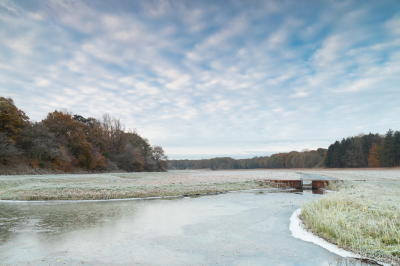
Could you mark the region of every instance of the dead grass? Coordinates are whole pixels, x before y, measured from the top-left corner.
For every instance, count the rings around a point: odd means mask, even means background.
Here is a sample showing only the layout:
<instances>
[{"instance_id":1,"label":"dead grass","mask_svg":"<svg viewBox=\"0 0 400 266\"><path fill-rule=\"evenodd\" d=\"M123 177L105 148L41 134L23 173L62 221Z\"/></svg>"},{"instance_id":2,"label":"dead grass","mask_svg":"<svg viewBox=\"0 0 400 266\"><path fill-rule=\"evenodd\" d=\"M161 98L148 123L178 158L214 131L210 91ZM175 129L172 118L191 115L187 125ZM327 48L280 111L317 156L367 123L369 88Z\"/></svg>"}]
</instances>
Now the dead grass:
<instances>
[{"instance_id":1,"label":"dead grass","mask_svg":"<svg viewBox=\"0 0 400 266\"><path fill-rule=\"evenodd\" d=\"M311 174L332 177L341 180L348 180L350 181L355 180L378 181L400 181L400 167L396 167L394 168L348 168L338 169L334 168L314 169L298 169L299 172L306 174Z\"/></svg>"},{"instance_id":2,"label":"dead grass","mask_svg":"<svg viewBox=\"0 0 400 266\"><path fill-rule=\"evenodd\" d=\"M302 212L301 216L307 228L313 232L343 248L347 249L365 256L389 262L395 265L400 265L400 181L368 181L366 182L346 182L333 184L330 188L336 190L337 192L326 195L312 202L308 202L302 206Z\"/></svg>"},{"instance_id":3,"label":"dead grass","mask_svg":"<svg viewBox=\"0 0 400 266\"><path fill-rule=\"evenodd\" d=\"M282 170L260 170L207 171L179 171L143 173L66 174L46 175L16 175L0 176L0 199L23 200L92 199L106 199L140 197L184 195L237 190L259 188L273 187L273 184L262 184L257 180L280 179L300 179L298 172L323 175L345 180L381 178L382 174L379 170L364 170L359 171L341 170L336 171L323 169L311 170L298 169ZM385 177L391 180L400 180L400 169L384 171Z\"/></svg>"},{"instance_id":4,"label":"dead grass","mask_svg":"<svg viewBox=\"0 0 400 266\"><path fill-rule=\"evenodd\" d=\"M84 200L107 199L130 198L164 196L171 196L191 194L216 193L227 191L242 190L260 188L270 188L274 186L259 180L266 173L262 171L238 171L209 172L201 171L176 171L178 172L156 173L116 173L112 174L58 175L34 175L0 176L0 199L5 200ZM287 178L285 173L280 176Z\"/></svg>"}]
</instances>

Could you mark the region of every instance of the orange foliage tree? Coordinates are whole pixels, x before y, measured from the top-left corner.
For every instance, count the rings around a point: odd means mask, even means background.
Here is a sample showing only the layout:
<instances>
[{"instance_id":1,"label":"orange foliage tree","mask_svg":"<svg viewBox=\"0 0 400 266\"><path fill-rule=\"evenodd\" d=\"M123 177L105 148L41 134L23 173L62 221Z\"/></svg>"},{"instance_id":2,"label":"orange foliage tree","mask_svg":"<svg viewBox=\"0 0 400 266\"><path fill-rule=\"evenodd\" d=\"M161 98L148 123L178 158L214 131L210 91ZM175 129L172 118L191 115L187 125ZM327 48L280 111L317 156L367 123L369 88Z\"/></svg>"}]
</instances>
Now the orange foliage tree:
<instances>
[{"instance_id":1,"label":"orange foliage tree","mask_svg":"<svg viewBox=\"0 0 400 266\"><path fill-rule=\"evenodd\" d=\"M9 138L15 141L20 133L22 132L22 128L24 124L24 122L29 120L29 117L25 115L23 111L18 109L11 98L0 97L0 132L3 132L7 134Z\"/></svg>"},{"instance_id":2,"label":"orange foliage tree","mask_svg":"<svg viewBox=\"0 0 400 266\"><path fill-rule=\"evenodd\" d=\"M381 165L380 166L379 152L380 148L376 143L372 143L371 150L370 148L368 160L370 168L371 167L380 167Z\"/></svg>"},{"instance_id":3,"label":"orange foliage tree","mask_svg":"<svg viewBox=\"0 0 400 266\"><path fill-rule=\"evenodd\" d=\"M75 162L77 166L90 170L93 159L92 152L91 153L92 148L91 144L87 141L85 133L86 127L83 123L75 120L69 113L59 111L55 111L48 114L46 118L42 122L50 131L54 133L59 142L65 142L67 147L75 158Z\"/></svg>"},{"instance_id":4,"label":"orange foliage tree","mask_svg":"<svg viewBox=\"0 0 400 266\"><path fill-rule=\"evenodd\" d=\"M62 171L67 172L71 171L73 168L72 161L73 163L73 158L69 153L65 147L61 146L59 146L59 149L61 153L61 156L54 158L53 164L56 168L57 169Z\"/></svg>"},{"instance_id":5,"label":"orange foliage tree","mask_svg":"<svg viewBox=\"0 0 400 266\"><path fill-rule=\"evenodd\" d=\"M96 170L105 170L108 164L108 160L101 154L100 150L96 148L92 152L92 158L91 169Z\"/></svg>"}]
</instances>

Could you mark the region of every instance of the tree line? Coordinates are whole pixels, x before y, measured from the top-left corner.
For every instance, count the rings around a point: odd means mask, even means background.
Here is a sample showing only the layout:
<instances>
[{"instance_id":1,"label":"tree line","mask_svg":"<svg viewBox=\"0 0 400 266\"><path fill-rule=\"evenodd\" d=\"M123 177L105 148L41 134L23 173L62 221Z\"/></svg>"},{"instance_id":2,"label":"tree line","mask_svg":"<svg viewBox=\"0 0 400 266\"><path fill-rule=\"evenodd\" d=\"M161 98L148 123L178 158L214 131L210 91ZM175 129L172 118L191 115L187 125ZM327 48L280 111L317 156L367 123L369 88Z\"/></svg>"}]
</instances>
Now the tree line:
<instances>
[{"instance_id":1,"label":"tree line","mask_svg":"<svg viewBox=\"0 0 400 266\"><path fill-rule=\"evenodd\" d=\"M250 159L235 159L228 157L221 157L209 159L193 160L168 160L168 169L174 170L193 169L208 169L215 170L238 169L252 169L263 168L270 169L293 168L312 168L316 167L339 168L383 167L393 167L400 166L400 131L394 131L390 129L385 135L375 134L369 133L368 135L362 134L355 136L344 138L340 142L336 141L326 149L320 148L316 150L304 150L301 152L293 151L286 153L279 153L268 156L255 157Z\"/></svg>"},{"instance_id":2,"label":"tree line","mask_svg":"<svg viewBox=\"0 0 400 266\"><path fill-rule=\"evenodd\" d=\"M80 170L97 171L126 171L130 172L151 171L167 171L167 158L161 146L151 146L148 140L142 137L133 130L125 130L125 126L119 119L111 117L106 113L99 120L91 117L86 118L78 114L73 115L65 111L55 111L47 114L46 118L39 122L30 121L25 112L17 108L11 98L0 97L0 168L11 163L27 164L36 169L50 169L68 172Z\"/></svg>"},{"instance_id":3,"label":"tree line","mask_svg":"<svg viewBox=\"0 0 400 266\"><path fill-rule=\"evenodd\" d=\"M389 129L385 135L374 134L370 133L368 135L360 134L356 136L344 138L339 142L339 140L330 145L324 158L324 166L332 168L357 167L393 167L400 166L400 132Z\"/></svg>"},{"instance_id":4,"label":"tree line","mask_svg":"<svg viewBox=\"0 0 400 266\"><path fill-rule=\"evenodd\" d=\"M250 159L235 159L228 157L221 157L209 159L193 160L168 160L168 169L174 170L193 169L207 169L216 170L239 169L250 169L265 168L269 169L282 168L311 168L323 165L323 156L327 149L320 148L316 150L308 150L306 149L301 152L294 151L287 153L280 153L267 156L254 157Z\"/></svg>"}]
</instances>

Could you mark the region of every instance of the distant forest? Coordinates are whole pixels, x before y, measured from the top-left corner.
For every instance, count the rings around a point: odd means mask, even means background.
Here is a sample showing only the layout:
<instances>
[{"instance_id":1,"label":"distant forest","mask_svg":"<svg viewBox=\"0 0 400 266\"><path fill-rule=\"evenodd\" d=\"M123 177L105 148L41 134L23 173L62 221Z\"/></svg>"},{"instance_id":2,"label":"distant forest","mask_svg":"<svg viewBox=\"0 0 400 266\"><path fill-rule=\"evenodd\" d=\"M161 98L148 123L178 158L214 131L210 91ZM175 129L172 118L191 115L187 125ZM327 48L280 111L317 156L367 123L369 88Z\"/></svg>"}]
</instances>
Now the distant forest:
<instances>
[{"instance_id":1,"label":"distant forest","mask_svg":"<svg viewBox=\"0 0 400 266\"><path fill-rule=\"evenodd\" d=\"M12 99L0 97L0 174L9 174L71 172L89 171L93 172L116 171L138 172L143 171L167 171L167 158L161 146L151 146L148 140L141 137L137 132L130 130L125 132L125 126L119 119L113 118L108 114L104 114L101 119L87 118L77 114L73 115L65 111L55 111L50 113L40 122L32 122L24 112L16 107Z\"/></svg>"},{"instance_id":2,"label":"distant forest","mask_svg":"<svg viewBox=\"0 0 400 266\"><path fill-rule=\"evenodd\" d=\"M367 135L362 134L353 137L343 138L341 142L337 141L330 145L324 158L324 166L333 168L356 167L393 167L400 166L400 132L398 131L388 130L385 135L374 134L370 133Z\"/></svg>"},{"instance_id":3,"label":"distant forest","mask_svg":"<svg viewBox=\"0 0 400 266\"><path fill-rule=\"evenodd\" d=\"M310 168L319 167L338 168L381 167L391 167L400 166L400 131L389 130L385 135L373 134L371 133L367 135L362 134L337 141L330 145L328 149L320 148L316 150L304 150L301 152L294 151L286 153L280 153L269 156L256 157L249 159L234 159L229 157L195 160L168 160L168 169L172 170L185 169L209 169L213 170L232 169L252 169L263 168L270 169L293 168Z\"/></svg>"},{"instance_id":4,"label":"distant forest","mask_svg":"<svg viewBox=\"0 0 400 266\"><path fill-rule=\"evenodd\" d=\"M287 153L280 153L269 156L254 157L250 159L235 159L228 157L222 157L209 159L193 160L168 160L168 169L172 170L185 169L209 169L213 170L234 169L240 169L273 168L311 168L322 165L324 153L328 150L321 148L317 150L304 150L301 152L294 151Z\"/></svg>"}]
</instances>

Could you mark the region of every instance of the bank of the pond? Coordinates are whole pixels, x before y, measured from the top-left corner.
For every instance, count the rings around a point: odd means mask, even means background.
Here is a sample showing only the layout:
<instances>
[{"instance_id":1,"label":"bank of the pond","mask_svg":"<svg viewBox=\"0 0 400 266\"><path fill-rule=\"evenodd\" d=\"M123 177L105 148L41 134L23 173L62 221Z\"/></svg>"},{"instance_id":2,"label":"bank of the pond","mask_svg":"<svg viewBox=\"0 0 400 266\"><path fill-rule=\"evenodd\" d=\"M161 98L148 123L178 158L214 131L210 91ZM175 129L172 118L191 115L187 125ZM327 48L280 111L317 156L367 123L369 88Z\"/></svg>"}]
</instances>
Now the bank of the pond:
<instances>
[{"instance_id":1,"label":"bank of the pond","mask_svg":"<svg viewBox=\"0 0 400 266\"><path fill-rule=\"evenodd\" d=\"M98 200L138 198L196 195L202 195L212 193L263 188L269 188L273 186L268 184L257 179L250 175L236 176L222 176L218 175L206 178L198 178L192 173L188 173L181 172L179 173L117 174L85 175L68 175L60 176L56 175L30 176L4 176L0 177L0 200L19 200L23 201L56 200Z\"/></svg>"},{"instance_id":2,"label":"bank of the pond","mask_svg":"<svg viewBox=\"0 0 400 266\"><path fill-rule=\"evenodd\" d=\"M394 265L400 265L400 182L396 181L373 181L368 182L346 182L330 188L336 190L336 193L330 193L314 201L308 202L303 205L300 217L303 221L306 228L315 234L345 249L361 255L390 263Z\"/></svg>"},{"instance_id":3,"label":"bank of the pond","mask_svg":"<svg viewBox=\"0 0 400 266\"><path fill-rule=\"evenodd\" d=\"M111 186L104 186L100 187L96 186L84 187L49 187L42 186L26 188L9 189L0 192L0 200L25 200L23 201L36 200L93 200L137 198L159 197L178 196L191 196L211 194L221 193L229 191L245 190L261 188L268 188L272 187L260 181L254 180L255 181L235 182L224 182L208 184L193 184L189 185L175 184L160 186L127 186L123 187Z\"/></svg>"},{"instance_id":4,"label":"bank of the pond","mask_svg":"<svg viewBox=\"0 0 400 266\"><path fill-rule=\"evenodd\" d=\"M93 200L139 198L151 197L189 195L208 193L217 193L225 191L233 191L260 188L268 188L271 186L258 180L294 180L302 178L353 180L364 179L368 181L375 179L400 180L400 170L368 170L364 169L359 171L349 170L314 169L300 172L296 169L286 170L259 170L207 171L181 171L142 173L120 173L86 174L37 175L22 175L0 176L0 200Z\"/></svg>"}]
</instances>

